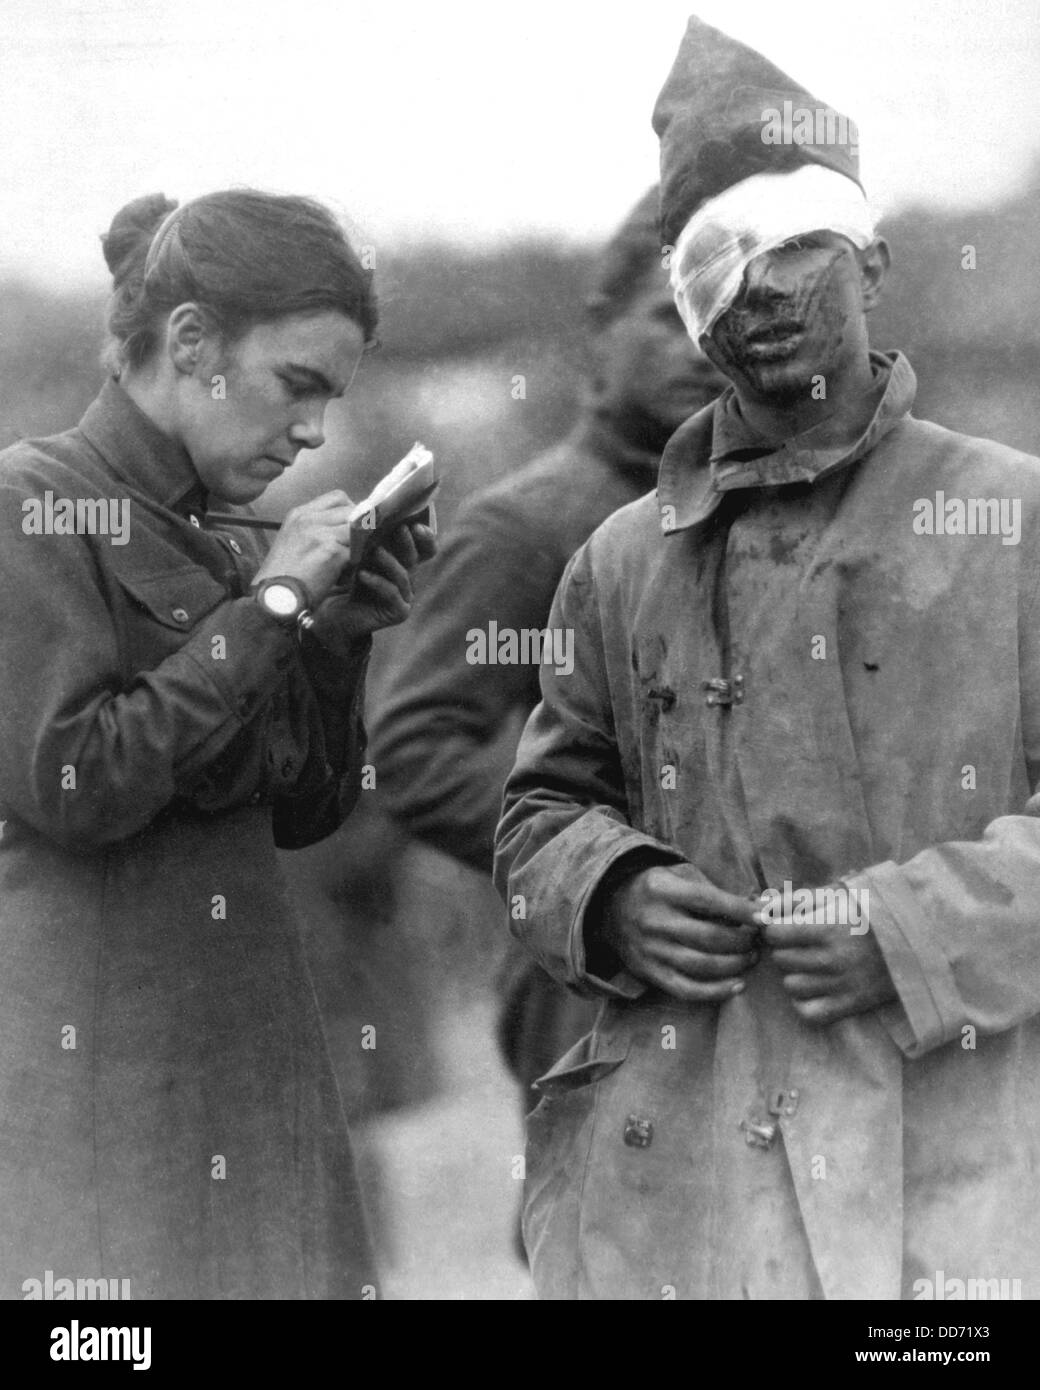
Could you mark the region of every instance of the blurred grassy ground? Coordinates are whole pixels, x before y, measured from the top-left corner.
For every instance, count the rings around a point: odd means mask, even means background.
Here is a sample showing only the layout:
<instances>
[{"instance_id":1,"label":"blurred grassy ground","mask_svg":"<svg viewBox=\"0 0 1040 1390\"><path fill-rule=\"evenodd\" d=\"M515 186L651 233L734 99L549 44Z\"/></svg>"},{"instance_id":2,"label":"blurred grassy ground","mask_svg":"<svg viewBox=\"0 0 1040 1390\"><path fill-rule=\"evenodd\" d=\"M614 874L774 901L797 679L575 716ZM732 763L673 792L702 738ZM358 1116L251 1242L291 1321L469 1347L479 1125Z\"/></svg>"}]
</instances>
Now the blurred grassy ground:
<instances>
[{"instance_id":1,"label":"blurred grassy ground","mask_svg":"<svg viewBox=\"0 0 1040 1390\"><path fill-rule=\"evenodd\" d=\"M530 1298L530 1286L512 1247L519 1186L511 1167L522 1146L518 1101L499 1061L493 1031L496 1006L492 983L505 940L504 915L487 881L442 856L409 844L380 813L377 793L367 793L346 826L322 845L282 858L295 888L330 1046L354 1129L383 1256L386 1294L394 1298ZM269 515L336 485L360 497L418 437L435 449L445 474L437 515L444 531L463 496L549 445L573 419L581 357L577 322L594 252L540 244L476 254L444 247L416 247L376 268L383 306L383 349L364 363L351 398L329 410L327 445L280 480L262 502ZM992 437L1033 453L1040 451L1036 386L1040 361L1040 191L1034 187L1003 209L953 217L909 211L886 226L896 257L889 293L871 328L875 344L907 350L921 383L915 414L962 431ZM0 443L73 425L97 389L102 301L96 294L58 299L38 287L11 285L0 292ZM378 639L369 690L370 710L394 677L395 654L408 639L407 626ZM378 1030L375 1050L361 1046L366 1023ZM975 246L976 270L964 270L964 246ZM517 376L524 377L524 398L513 392Z\"/></svg>"}]
</instances>

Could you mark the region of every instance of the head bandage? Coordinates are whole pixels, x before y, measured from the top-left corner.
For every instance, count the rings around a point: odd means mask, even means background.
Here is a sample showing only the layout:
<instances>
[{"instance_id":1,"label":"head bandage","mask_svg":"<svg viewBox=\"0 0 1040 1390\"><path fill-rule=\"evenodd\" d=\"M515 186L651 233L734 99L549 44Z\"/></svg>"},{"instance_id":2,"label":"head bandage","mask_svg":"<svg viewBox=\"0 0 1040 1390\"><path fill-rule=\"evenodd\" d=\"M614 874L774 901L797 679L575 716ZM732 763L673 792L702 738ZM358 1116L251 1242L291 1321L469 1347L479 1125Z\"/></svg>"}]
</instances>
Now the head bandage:
<instances>
[{"instance_id":1,"label":"head bandage","mask_svg":"<svg viewBox=\"0 0 1040 1390\"><path fill-rule=\"evenodd\" d=\"M702 205L683 228L671 260L671 283L679 312L694 343L711 329L738 296L748 264L757 257L796 236L824 229L843 235L862 251L874 238L874 216L859 186L845 175L813 163L789 172L756 174L741 181Z\"/></svg>"}]
</instances>

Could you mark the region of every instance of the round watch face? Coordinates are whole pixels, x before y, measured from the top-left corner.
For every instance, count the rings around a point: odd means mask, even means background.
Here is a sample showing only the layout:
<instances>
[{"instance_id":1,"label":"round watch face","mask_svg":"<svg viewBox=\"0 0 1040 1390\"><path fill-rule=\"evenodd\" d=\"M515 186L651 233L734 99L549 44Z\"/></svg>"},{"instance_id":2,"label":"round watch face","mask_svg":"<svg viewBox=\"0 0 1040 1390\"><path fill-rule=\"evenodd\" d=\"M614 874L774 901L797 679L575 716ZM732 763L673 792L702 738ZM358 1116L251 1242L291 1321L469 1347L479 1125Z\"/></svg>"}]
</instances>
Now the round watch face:
<instances>
[{"instance_id":1,"label":"round watch face","mask_svg":"<svg viewBox=\"0 0 1040 1390\"><path fill-rule=\"evenodd\" d=\"M282 584L271 584L263 591L262 602L274 615L281 617L291 617L297 612L300 606L298 595L289 586Z\"/></svg>"}]
</instances>

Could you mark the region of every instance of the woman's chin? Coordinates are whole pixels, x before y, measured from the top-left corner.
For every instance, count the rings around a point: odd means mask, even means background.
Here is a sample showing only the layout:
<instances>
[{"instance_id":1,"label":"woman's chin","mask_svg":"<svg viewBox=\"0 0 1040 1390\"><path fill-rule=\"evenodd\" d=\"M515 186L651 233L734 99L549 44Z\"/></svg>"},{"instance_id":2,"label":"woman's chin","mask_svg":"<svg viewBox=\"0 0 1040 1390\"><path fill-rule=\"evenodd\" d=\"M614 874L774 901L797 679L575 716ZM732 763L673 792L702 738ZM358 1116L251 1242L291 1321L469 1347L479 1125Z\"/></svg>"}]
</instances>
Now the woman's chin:
<instances>
[{"instance_id":1,"label":"woman's chin","mask_svg":"<svg viewBox=\"0 0 1040 1390\"><path fill-rule=\"evenodd\" d=\"M256 477L238 478L230 482L224 479L217 487L208 487L208 494L211 500L230 505L245 505L258 499L266 490L273 478Z\"/></svg>"}]
</instances>

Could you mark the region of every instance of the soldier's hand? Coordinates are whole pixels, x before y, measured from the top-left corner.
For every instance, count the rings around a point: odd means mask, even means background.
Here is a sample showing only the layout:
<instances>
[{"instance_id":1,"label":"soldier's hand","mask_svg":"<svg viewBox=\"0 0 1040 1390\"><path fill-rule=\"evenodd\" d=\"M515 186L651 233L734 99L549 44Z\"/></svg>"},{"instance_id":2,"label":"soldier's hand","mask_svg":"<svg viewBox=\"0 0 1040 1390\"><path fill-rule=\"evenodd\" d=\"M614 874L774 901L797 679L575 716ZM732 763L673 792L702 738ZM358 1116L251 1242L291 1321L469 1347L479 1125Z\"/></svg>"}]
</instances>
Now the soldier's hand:
<instances>
[{"instance_id":1,"label":"soldier's hand","mask_svg":"<svg viewBox=\"0 0 1040 1390\"><path fill-rule=\"evenodd\" d=\"M762 937L783 977L783 984L799 1017L809 1024L826 1025L878 1007L898 997L878 942L866 922L838 924L835 920L833 890L818 890L811 922L792 922L790 917L774 919L766 912Z\"/></svg>"},{"instance_id":2,"label":"soldier's hand","mask_svg":"<svg viewBox=\"0 0 1040 1390\"><path fill-rule=\"evenodd\" d=\"M727 893L706 881L692 866L680 865L647 867L621 883L604 900L600 935L632 974L676 998L688 1001L723 1001L744 989L742 977L758 960L756 945L759 930L754 917L758 902Z\"/></svg>"}]
</instances>

